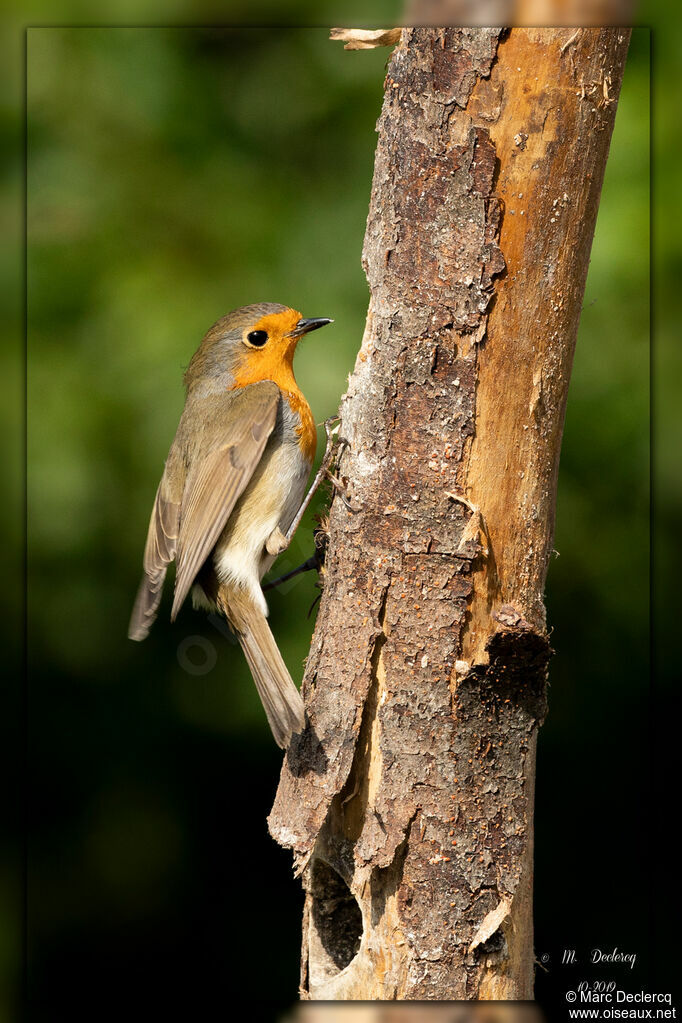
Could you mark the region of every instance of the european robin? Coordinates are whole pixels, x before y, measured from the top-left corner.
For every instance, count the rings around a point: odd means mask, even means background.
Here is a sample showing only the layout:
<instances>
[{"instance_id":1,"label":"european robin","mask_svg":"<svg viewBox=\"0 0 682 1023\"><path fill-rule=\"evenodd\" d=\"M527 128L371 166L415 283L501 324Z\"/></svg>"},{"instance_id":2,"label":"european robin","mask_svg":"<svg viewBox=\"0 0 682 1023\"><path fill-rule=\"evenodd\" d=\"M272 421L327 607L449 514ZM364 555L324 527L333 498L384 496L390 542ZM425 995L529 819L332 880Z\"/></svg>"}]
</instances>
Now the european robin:
<instances>
[{"instance_id":1,"label":"european robin","mask_svg":"<svg viewBox=\"0 0 682 1023\"><path fill-rule=\"evenodd\" d=\"M241 307L215 322L203 339L185 372L185 405L156 495L143 558L144 573L131 617L129 637L144 640L156 616L168 563L176 561L175 589L171 615L173 621L191 589L194 606L223 613L236 634L244 652L277 743L284 749L304 725L304 707L267 623L268 608L259 581L290 540L315 486L304 496L316 449L316 427L309 405L297 385L293 371L293 357L300 338L332 321L327 318L304 319L299 312L280 304L264 303Z\"/></svg>"}]
</instances>

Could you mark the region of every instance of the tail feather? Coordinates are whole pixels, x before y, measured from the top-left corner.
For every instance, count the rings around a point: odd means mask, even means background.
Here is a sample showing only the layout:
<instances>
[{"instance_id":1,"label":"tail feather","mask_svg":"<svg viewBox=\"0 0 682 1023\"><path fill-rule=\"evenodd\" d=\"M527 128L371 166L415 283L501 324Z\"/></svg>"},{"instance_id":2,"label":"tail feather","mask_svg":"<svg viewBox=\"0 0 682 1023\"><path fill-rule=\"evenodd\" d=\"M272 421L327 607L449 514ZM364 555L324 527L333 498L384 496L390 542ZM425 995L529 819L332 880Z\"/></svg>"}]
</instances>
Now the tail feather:
<instances>
[{"instance_id":1,"label":"tail feather","mask_svg":"<svg viewBox=\"0 0 682 1023\"><path fill-rule=\"evenodd\" d=\"M145 573L140 584L131 616L128 633L129 638L136 641L141 641L145 639L155 619L161 598L163 583L166 574L165 570L157 573L152 578Z\"/></svg>"},{"instance_id":2,"label":"tail feather","mask_svg":"<svg viewBox=\"0 0 682 1023\"><path fill-rule=\"evenodd\" d=\"M217 605L234 629L244 652L276 742L281 748L286 749L291 741L292 734L302 732L305 726L305 712L302 699L287 669L262 609L247 591L220 585L217 596Z\"/></svg>"},{"instance_id":3,"label":"tail feather","mask_svg":"<svg viewBox=\"0 0 682 1023\"><path fill-rule=\"evenodd\" d=\"M286 667L265 617L259 609L254 608L246 628L237 634L251 671L276 742L281 748L286 749L291 741L292 734L302 732L305 726L305 715L303 701Z\"/></svg>"}]
</instances>

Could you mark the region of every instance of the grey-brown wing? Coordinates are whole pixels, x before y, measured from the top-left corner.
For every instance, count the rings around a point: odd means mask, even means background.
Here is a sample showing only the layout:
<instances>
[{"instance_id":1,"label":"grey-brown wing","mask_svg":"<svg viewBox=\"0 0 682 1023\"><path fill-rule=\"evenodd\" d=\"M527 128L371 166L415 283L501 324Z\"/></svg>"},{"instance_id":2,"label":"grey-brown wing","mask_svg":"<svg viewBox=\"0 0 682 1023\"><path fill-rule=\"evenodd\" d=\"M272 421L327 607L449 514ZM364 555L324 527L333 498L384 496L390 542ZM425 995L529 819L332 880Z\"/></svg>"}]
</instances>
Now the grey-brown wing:
<instances>
[{"instance_id":1,"label":"grey-brown wing","mask_svg":"<svg viewBox=\"0 0 682 1023\"><path fill-rule=\"evenodd\" d=\"M168 565L175 556L179 531L180 515L180 502L171 499L167 468L158 487L149 526L143 561L144 574L139 587L129 626L129 638L140 641L146 637L156 616Z\"/></svg>"},{"instance_id":2,"label":"grey-brown wing","mask_svg":"<svg viewBox=\"0 0 682 1023\"><path fill-rule=\"evenodd\" d=\"M279 388L269 380L230 393L223 433L217 422L216 443L189 471L183 495L176 555L177 568L171 620L175 619L198 573L224 529L231 512L252 476L275 425L280 395Z\"/></svg>"}]
</instances>

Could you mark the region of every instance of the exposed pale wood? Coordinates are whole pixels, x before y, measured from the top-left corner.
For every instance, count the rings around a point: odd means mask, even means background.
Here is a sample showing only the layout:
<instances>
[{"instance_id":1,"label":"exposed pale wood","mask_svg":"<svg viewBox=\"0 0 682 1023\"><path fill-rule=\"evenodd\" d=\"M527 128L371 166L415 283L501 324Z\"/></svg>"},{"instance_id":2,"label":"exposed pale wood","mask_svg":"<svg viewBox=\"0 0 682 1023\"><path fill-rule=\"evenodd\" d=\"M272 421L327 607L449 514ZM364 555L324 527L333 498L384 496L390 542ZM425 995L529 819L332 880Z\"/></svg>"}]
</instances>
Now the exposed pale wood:
<instances>
[{"instance_id":1,"label":"exposed pale wood","mask_svg":"<svg viewBox=\"0 0 682 1023\"><path fill-rule=\"evenodd\" d=\"M326 581L303 687L310 727L288 752L270 822L273 837L292 850L306 889L301 995L317 999L519 999L533 997L532 909L533 801L537 729L545 713L548 658L543 592L552 541L558 461L568 383L598 202L628 41L625 29L570 30L406 29L388 65L364 255L371 299L365 335L341 410L341 433L349 442L340 465L356 515L337 499L332 503Z\"/></svg>"},{"instance_id":2,"label":"exposed pale wood","mask_svg":"<svg viewBox=\"0 0 682 1023\"><path fill-rule=\"evenodd\" d=\"M344 49L351 50L371 49L383 46L393 46L399 41L402 29L394 28L386 30L375 30L344 28L331 28L330 33L330 40L345 42Z\"/></svg>"}]
</instances>

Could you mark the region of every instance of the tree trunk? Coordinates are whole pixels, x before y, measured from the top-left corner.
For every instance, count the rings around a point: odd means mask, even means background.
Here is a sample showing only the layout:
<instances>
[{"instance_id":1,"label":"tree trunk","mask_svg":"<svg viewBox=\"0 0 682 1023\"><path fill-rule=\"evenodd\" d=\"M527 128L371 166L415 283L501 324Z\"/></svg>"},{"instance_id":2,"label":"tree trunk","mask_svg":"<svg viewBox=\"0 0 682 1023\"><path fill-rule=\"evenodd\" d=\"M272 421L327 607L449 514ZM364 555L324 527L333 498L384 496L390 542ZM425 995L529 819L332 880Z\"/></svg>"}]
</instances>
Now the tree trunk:
<instances>
[{"instance_id":1,"label":"tree trunk","mask_svg":"<svg viewBox=\"0 0 682 1023\"><path fill-rule=\"evenodd\" d=\"M292 849L305 886L301 994L314 999L526 999L533 991L532 893L533 799L537 729L545 714L548 643L542 596L553 534L558 463L568 384L602 180L629 37L625 29L420 29L405 29L388 65L364 255L371 296L365 335L342 407L341 435L349 442L340 466L355 514L337 498L332 502L325 586L303 685L310 727L287 755L269 824L276 841Z\"/></svg>"}]
</instances>

